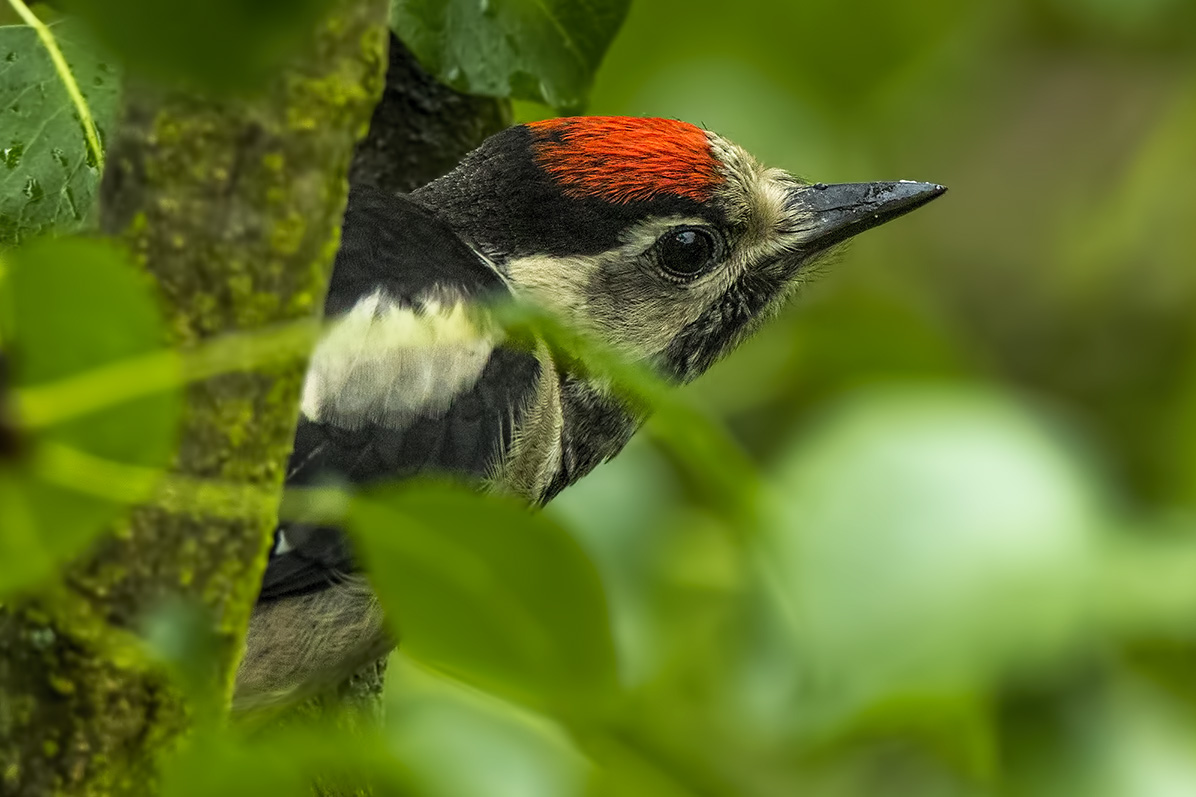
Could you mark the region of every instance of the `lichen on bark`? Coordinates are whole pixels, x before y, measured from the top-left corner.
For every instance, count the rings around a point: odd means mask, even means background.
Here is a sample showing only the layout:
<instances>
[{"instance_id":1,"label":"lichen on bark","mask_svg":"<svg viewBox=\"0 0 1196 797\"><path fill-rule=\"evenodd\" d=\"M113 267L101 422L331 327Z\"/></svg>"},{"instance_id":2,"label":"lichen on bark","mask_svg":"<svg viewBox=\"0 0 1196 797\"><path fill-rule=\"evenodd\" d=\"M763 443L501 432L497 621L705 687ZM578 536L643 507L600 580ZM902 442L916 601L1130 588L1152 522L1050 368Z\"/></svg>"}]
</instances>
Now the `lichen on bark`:
<instances>
[{"instance_id":1,"label":"lichen on bark","mask_svg":"<svg viewBox=\"0 0 1196 797\"><path fill-rule=\"evenodd\" d=\"M124 242L160 287L172 343L182 346L236 330L249 330L318 313L336 246L353 143L363 134L384 79L387 5L385 0L336 0L301 54L268 88L247 98L211 98L139 84L127 87L121 121L109 147L107 169L101 191L102 230ZM186 708L159 671L109 657L104 628L135 630L162 601L180 596L199 601L216 616L219 666L214 687L228 691L262 569L274 517L263 516L231 521L149 507L140 508L64 575L65 589L0 608L0 793L11 795L150 793L156 756L186 728ZM303 362L254 372L221 376L188 387L176 473L278 488L292 440Z\"/></svg>"}]
</instances>

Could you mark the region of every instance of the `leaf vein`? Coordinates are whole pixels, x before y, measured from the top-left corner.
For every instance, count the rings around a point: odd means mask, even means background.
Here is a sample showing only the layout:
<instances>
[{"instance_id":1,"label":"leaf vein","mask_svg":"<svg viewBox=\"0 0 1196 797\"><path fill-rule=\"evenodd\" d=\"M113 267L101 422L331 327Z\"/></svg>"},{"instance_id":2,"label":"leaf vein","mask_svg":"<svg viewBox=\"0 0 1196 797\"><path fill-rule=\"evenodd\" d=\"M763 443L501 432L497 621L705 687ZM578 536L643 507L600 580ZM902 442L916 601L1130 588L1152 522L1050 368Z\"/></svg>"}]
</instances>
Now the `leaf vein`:
<instances>
[{"instance_id":1,"label":"leaf vein","mask_svg":"<svg viewBox=\"0 0 1196 797\"><path fill-rule=\"evenodd\" d=\"M103 166L103 152L99 142L98 132L86 101L83 96L72 72L50 29L34 14L22 0L9 0L10 4L17 13L37 34L50 57L71 101L76 108L87 144L101 170Z\"/></svg>"}]
</instances>

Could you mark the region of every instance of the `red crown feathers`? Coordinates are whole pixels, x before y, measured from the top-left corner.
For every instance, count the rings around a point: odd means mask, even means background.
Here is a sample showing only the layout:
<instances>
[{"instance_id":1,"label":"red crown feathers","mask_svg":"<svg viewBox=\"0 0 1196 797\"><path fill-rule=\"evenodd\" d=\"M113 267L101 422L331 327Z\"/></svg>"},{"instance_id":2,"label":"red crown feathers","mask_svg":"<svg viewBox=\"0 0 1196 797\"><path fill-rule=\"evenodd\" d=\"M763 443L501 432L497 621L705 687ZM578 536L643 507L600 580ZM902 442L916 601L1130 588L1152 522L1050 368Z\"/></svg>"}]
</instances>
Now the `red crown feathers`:
<instances>
[{"instance_id":1,"label":"red crown feathers","mask_svg":"<svg viewBox=\"0 0 1196 797\"><path fill-rule=\"evenodd\" d=\"M620 117L568 117L529 123L535 139L533 148L538 164L563 186L567 195L575 197L597 197L616 203L649 200L666 194L705 202L723 178L705 132L692 124L669 119Z\"/></svg>"}]
</instances>

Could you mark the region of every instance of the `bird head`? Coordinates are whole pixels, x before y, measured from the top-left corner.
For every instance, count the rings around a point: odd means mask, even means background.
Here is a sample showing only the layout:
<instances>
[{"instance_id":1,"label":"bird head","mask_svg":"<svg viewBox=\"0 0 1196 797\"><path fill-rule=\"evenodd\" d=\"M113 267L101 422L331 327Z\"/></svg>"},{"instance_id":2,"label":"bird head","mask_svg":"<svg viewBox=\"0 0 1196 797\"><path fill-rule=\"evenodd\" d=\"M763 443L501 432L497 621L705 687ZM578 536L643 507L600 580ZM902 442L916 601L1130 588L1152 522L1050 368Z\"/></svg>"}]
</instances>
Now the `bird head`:
<instances>
[{"instance_id":1,"label":"bird head","mask_svg":"<svg viewBox=\"0 0 1196 797\"><path fill-rule=\"evenodd\" d=\"M946 190L937 184L906 182L811 184L778 169L764 167L740 147L721 136L684 122L657 118L571 117L515 126L490 138L449 174L413 194L415 199L433 208L501 270L515 293L607 343L630 360L650 363L666 377L684 382L702 373L774 312L801 282L809 263L838 243L927 203Z\"/></svg>"}]
</instances>

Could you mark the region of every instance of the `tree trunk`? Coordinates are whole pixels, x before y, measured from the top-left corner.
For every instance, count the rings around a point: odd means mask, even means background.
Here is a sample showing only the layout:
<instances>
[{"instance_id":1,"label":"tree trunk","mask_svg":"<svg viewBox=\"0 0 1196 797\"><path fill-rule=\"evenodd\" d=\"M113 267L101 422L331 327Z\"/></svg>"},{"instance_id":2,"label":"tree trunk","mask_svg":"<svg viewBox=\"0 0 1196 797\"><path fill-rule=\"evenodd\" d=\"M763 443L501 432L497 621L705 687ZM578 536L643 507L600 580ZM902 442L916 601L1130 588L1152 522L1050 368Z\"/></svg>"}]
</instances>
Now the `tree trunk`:
<instances>
[{"instance_id":1,"label":"tree trunk","mask_svg":"<svg viewBox=\"0 0 1196 797\"><path fill-rule=\"evenodd\" d=\"M259 97L209 99L137 85L127 86L122 120L110 145L101 196L103 231L124 241L160 286L172 339L181 346L236 330L248 330L319 313L338 237L351 155L383 83L387 3L383 0L335 0L302 54ZM217 688L229 692L248 618L258 587L274 518L264 515L235 522L151 507L139 508L64 577L67 590L0 608L0 693L7 703L0 712L0 792L6 795L152 793L155 755L170 746L187 722L182 701L160 673L107 656L107 628L133 630L165 599L183 595L206 606L217 620ZM292 441L303 363L298 362L260 372L221 376L188 387L176 473L277 489Z\"/></svg>"}]
</instances>

